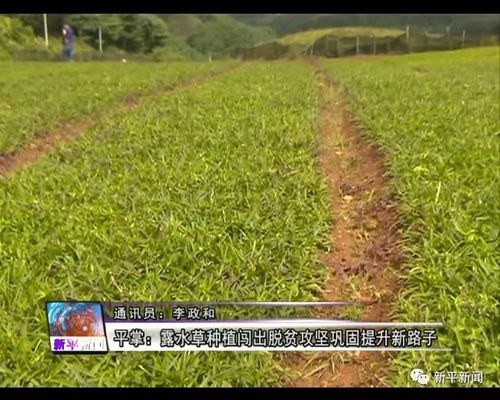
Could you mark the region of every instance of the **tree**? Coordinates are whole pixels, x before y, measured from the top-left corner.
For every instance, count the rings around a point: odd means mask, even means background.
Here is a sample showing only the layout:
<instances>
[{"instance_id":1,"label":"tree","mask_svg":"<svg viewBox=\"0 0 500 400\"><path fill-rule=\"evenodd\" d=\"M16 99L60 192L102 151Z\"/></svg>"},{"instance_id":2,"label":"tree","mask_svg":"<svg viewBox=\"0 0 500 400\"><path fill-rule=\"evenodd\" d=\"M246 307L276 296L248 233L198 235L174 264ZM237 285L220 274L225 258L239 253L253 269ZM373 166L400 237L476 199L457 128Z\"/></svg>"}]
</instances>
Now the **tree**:
<instances>
[{"instance_id":1,"label":"tree","mask_svg":"<svg viewBox=\"0 0 500 400\"><path fill-rule=\"evenodd\" d=\"M215 57L221 57L229 55L233 50L251 47L260 41L264 41L272 39L276 37L275 33L269 28L263 28L251 27L239 22L228 16L220 15L202 15L198 17L205 23L194 30L194 32L188 37L187 42L191 47L204 54L210 53Z\"/></svg>"},{"instance_id":2,"label":"tree","mask_svg":"<svg viewBox=\"0 0 500 400\"><path fill-rule=\"evenodd\" d=\"M145 40L145 48L146 52L151 52L155 48L161 47L165 45L169 39L171 35L167 25L162 19L156 16L152 15L143 16L144 23L143 28Z\"/></svg>"},{"instance_id":3,"label":"tree","mask_svg":"<svg viewBox=\"0 0 500 400\"><path fill-rule=\"evenodd\" d=\"M154 48L163 46L171 36L167 24L160 18L153 15L123 14L75 14L70 17L70 23L75 29L75 33L85 41L95 47L98 47L98 37L99 25L102 30L102 39L105 47L110 46L120 48L129 52L151 52Z\"/></svg>"},{"instance_id":4,"label":"tree","mask_svg":"<svg viewBox=\"0 0 500 400\"><path fill-rule=\"evenodd\" d=\"M43 14L6 14L7 16L17 18L21 20L25 24L32 27L34 32L38 36L44 36L44 25ZM49 34L60 34L64 23L68 19L69 14L48 14L47 19L48 30Z\"/></svg>"},{"instance_id":5,"label":"tree","mask_svg":"<svg viewBox=\"0 0 500 400\"><path fill-rule=\"evenodd\" d=\"M167 24L162 19L154 15L125 14L120 16L123 26L123 31L121 39L123 49L132 52L150 52L156 47L160 47L165 44L170 35Z\"/></svg>"},{"instance_id":6,"label":"tree","mask_svg":"<svg viewBox=\"0 0 500 400\"><path fill-rule=\"evenodd\" d=\"M69 23L74 29L76 34L83 40L95 48L98 48L98 37L99 27L101 25L103 45L106 47L111 46L115 47L118 44L123 32L123 27L121 19L118 15L106 14L102 14L98 15L94 14L74 14L69 19Z\"/></svg>"}]
</instances>

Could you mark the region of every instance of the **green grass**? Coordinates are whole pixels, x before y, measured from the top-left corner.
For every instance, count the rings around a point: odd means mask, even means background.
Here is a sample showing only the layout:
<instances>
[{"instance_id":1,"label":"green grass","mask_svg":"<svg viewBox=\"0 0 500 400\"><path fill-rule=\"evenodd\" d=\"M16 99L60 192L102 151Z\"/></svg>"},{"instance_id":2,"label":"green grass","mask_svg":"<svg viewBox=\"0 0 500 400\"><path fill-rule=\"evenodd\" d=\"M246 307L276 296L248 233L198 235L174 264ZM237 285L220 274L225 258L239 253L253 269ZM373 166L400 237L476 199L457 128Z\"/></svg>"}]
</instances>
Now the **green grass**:
<instances>
[{"instance_id":1,"label":"green grass","mask_svg":"<svg viewBox=\"0 0 500 400\"><path fill-rule=\"evenodd\" d=\"M47 386L243 386L278 385L283 372L278 360L268 353L125 353L100 357L52 356L48 344L43 302L52 299L163 301L168 300L312 300L327 274L317 257L328 241L328 194L314 157L319 93L312 70L303 64L281 63L247 65L216 81L165 96L150 99L132 111L124 111L112 119L106 119L80 139L47 156L38 163L0 181L0 386Z\"/></svg>"},{"instance_id":2,"label":"green grass","mask_svg":"<svg viewBox=\"0 0 500 400\"><path fill-rule=\"evenodd\" d=\"M129 94L143 94L163 86L173 85L185 79L204 74L213 69L224 67L226 63L171 63L167 64L135 63L122 64L118 63L40 63L0 63L0 154L9 152L31 141L37 132L41 132L57 128L65 120L93 113L107 107L119 101Z\"/></svg>"},{"instance_id":3,"label":"green grass","mask_svg":"<svg viewBox=\"0 0 500 400\"><path fill-rule=\"evenodd\" d=\"M440 340L441 345L455 349L452 353L404 354L396 358L390 378L393 384L410 386L409 372L416 367L429 371L483 371L487 385L498 385L500 381L500 277L498 235L500 223L498 158L499 154L499 48L485 48L459 51L382 58L362 63L346 59L324 61L324 65L347 92L352 102L352 110L367 136L385 150L395 189L399 197L402 216L404 248L409 259L404 271L404 289L397 304L396 318L405 321L442 321L449 325Z\"/></svg>"},{"instance_id":4,"label":"green grass","mask_svg":"<svg viewBox=\"0 0 500 400\"><path fill-rule=\"evenodd\" d=\"M277 40L280 43L286 45L292 45L294 44L307 46L311 44L315 41L327 35L342 37L371 36L380 37L396 37L404 34L404 31L397 29L382 28L362 27L341 27L337 28L328 28L305 31L287 35Z\"/></svg>"},{"instance_id":5,"label":"green grass","mask_svg":"<svg viewBox=\"0 0 500 400\"><path fill-rule=\"evenodd\" d=\"M0 181L0 386L249 386L278 385L285 370L270 353L126 353L104 356L53 356L49 350L44 306L46 300L69 299L105 301L218 300L313 300L328 273L318 259L329 240L328 193L314 156L320 96L311 68L294 62L251 63L216 81L160 97L148 98L134 110L122 110L106 117L81 138L42 158L39 162ZM395 318L404 321L445 321L449 326L439 344L454 347L453 353L400 354L394 361L390 378L392 384L408 386L411 368L452 371L483 370L488 386L500 382L498 227L500 223L498 192L499 81L497 48L380 58L366 63L347 59L327 60L323 63L349 95L357 121L367 136L385 149L392 181L400 201L404 246L409 259L403 271L405 282ZM4 149L16 148L32 138L36 128L53 129L63 119L89 114L133 92L146 92L207 71L215 64L0 64L0 141ZM354 318L360 311L354 308L348 312ZM61 109L59 98L71 106ZM256 315L245 309L239 316Z\"/></svg>"}]
</instances>

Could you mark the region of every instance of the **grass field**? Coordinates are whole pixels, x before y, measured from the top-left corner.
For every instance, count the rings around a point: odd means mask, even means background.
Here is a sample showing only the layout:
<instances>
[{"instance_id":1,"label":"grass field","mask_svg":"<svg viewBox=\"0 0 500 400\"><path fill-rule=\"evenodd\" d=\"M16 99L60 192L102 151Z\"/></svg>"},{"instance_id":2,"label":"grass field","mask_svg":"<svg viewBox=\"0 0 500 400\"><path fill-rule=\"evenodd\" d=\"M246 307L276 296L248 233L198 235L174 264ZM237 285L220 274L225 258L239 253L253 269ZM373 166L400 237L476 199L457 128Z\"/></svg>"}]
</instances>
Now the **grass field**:
<instances>
[{"instance_id":1,"label":"grass field","mask_svg":"<svg viewBox=\"0 0 500 400\"><path fill-rule=\"evenodd\" d=\"M58 299L107 301L310 300L318 297L328 276L322 259L333 223L329 209L330 193L317 161L317 138L322 95L312 67L298 61L250 62L212 80L182 90L146 98L134 108L103 115L85 135L0 180L0 386L279 386L288 369L269 353L123 353L106 356L53 356L48 346L44 301ZM462 51L379 58L322 60L322 65L347 94L355 120L368 139L379 144L385 151L402 218L401 230L406 256L403 290L395 307L395 318L404 321L444 321L449 325L439 344L454 348L453 353L407 353L396 357L389 380L392 384L410 386L409 371L416 366L426 371L484 371L487 385L497 385L500 380L498 227L500 223L498 188L499 86L497 47ZM102 107L111 107L130 94L147 93L228 65L224 63L125 64L115 63L36 64L0 63L0 155L29 143L37 131L55 129L63 119L92 115Z\"/></svg>"},{"instance_id":2,"label":"grass field","mask_svg":"<svg viewBox=\"0 0 500 400\"><path fill-rule=\"evenodd\" d=\"M498 229L500 225L499 174L498 168L500 124L498 48L484 48L445 53L433 53L375 59L369 62L344 60L326 61L324 65L352 100L352 111L368 138L382 146L388 156L388 167L400 200L400 207L404 221L404 242L409 261L404 271L405 287L397 305L397 318L409 321L445 321L449 327L442 343L454 349L453 353L416 353L399 357L394 365L394 383L408 384L408 371L415 367L428 371L483 371L488 384L500 384L500 284Z\"/></svg>"},{"instance_id":3,"label":"grass field","mask_svg":"<svg viewBox=\"0 0 500 400\"><path fill-rule=\"evenodd\" d=\"M0 154L11 151L32 140L35 133L55 129L65 120L99 111L103 107L107 107L131 94L143 94L207 72L225 66L225 63L176 63L167 65L155 63L134 64L106 63L87 64L83 67L77 64L49 63L24 63L20 71L17 63L0 63Z\"/></svg>"},{"instance_id":4,"label":"grass field","mask_svg":"<svg viewBox=\"0 0 500 400\"><path fill-rule=\"evenodd\" d=\"M124 354L111 357L53 357L47 347L44 300L62 298L113 300L139 299L148 300L309 300L325 276L317 261L318 247L323 245L328 228L325 186L315 166L314 153L318 94L312 72L305 64L245 65L228 77L163 97L152 98L132 112L126 111L111 120L106 120L79 141L47 157L39 163L0 182L0 226L2 270L0 274L0 312L3 322L0 332L0 385L233 385L237 386L277 384L280 365L268 354Z\"/></svg>"}]
</instances>

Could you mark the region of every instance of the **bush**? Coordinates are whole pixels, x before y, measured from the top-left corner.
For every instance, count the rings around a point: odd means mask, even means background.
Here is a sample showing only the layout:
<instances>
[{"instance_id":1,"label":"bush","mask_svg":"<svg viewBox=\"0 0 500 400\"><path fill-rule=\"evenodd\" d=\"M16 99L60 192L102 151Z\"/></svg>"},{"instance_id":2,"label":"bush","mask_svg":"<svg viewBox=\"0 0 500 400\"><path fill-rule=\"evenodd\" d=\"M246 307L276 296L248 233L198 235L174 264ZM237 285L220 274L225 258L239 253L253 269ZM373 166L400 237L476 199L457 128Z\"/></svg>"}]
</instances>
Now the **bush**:
<instances>
[{"instance_id":1,"label":"bush","mask_svg":"<svg viewBox=\"0 0 500 400\"><path fill-rule=\"evenodd\" d=\"M15 54L24 50L33 51L41 51L45 50L43 42L35 36L31 27L26 26L19 20L15 18L0 16L0 60L11 60Z\"/></svg>"},{"instance_id":2,"label":"bush","mask_svg":"<svg viewBox=\"0 0 500 400\"><path fill-rule=\"evenodd\" d=\"M15 18L0 16L0 44L2 47L14 44L18 44L23 45L36 41L35 36L31 27L26 26L19 20Z\"/></svg>"},{"instance_id":3,"label":"bush","mask_svg":"<svg viewBox=\"0 0 500 400\"><path fill-rule=\"evenodd\" d=\"M152 59L155 61L178 61L189 60L198 61L205 60L207 57L200 53L185 43L175 38L170 38L165 46L160 47L153 50L152 55Z\"/></svg>"},{"instance_id":4,"label":"bush","mask_svg":"<svg viewBox=\"0 0 500 400\"><path fill-rule=\"evenodd\" d=\"M182 61L187 59L187 57L178 53L174 52L169 49L163 48L157 48L153 50L152 55L152 59L155 61Z\"/></svg>"}]
</instances>

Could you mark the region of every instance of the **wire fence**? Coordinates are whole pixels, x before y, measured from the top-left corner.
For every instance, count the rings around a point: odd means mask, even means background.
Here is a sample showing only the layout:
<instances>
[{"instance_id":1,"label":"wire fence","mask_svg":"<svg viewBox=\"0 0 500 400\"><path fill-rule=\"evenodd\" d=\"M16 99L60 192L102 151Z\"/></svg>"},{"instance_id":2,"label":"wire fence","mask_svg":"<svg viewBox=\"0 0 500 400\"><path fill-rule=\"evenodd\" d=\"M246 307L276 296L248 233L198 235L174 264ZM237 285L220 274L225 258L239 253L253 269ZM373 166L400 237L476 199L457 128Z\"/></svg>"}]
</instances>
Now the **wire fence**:
<instances>
[{"instance_id":1,"label":"wire fence","mask_svg":"<svg viewBox=\"0 0 500 400\"><path fill-rule=\"evenodd\" d=\"M307 45L285 45L276 41L265 43L250 49L244 49L237 52L239 57L246 59L274 59L307 55L330 57L339 57L361 55L394 54L404 54L418 52L452 50L474 47L500 45L500 35L467 35L465 31L460 34L412 34L408 33L393 37L362 36L343 37L332 35L326 35Z\"/></svg>"},{"instance_id":2,"label":"wire fence","mask_svg":"<svg viewBox=\"0 0 500 400\"><path fill-rule=\"evenodd\" d=\"M76 50L73 54L72 60L80 62L97 61L157 61L152 55L142 54L126 53L122 52L106 51L101 52L97 51L80 51ZM28 50L25 49L12 52L11 55L13 61L32 61L49 62L64 61L62 53L56 53L43 49Z\"/></svg>"},{"instance_id":3,"label":"wire fence","mask_svg":"<svg viewBox=\"0 0 500 400\"><path fill-rule=\"evenodd\" d=\"M283 58L293 58L306 55L329 57L340 57L360 55L403 54L418 52L451 50L500 44L500 35L469 35L464 31L460 33L447 34L411 34L408 29L405 34L390 37L372 36L337 36L330 34L322 37L307 45L294 44L286 45L277 41L267 42L252 48L240 49L232 49L230 57L244 60L253 59L262 59L271 60ZM154 54L128 53L116 49L102 50L85 50L79 51L77 47L72 59L79 62L96 61L164 61L164 58ZM10 57L15 61L44 61L48 62L63 61L62 54L45 49L24 49L11 52ZM206 56L211 62L211 55Z\"/></svg>"}]
</instances>

